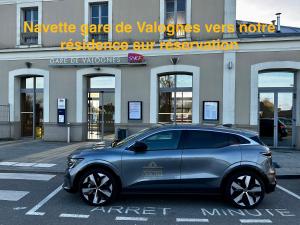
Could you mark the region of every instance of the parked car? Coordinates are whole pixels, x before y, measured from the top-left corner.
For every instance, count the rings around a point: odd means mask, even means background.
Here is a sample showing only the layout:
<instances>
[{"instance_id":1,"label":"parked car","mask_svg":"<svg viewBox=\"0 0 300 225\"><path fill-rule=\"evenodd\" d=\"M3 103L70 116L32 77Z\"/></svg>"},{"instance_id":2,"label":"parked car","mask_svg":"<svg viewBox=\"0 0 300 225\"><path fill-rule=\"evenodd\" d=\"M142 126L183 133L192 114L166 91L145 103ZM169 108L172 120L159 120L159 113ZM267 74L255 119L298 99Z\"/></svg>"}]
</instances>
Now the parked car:
<instances>
[{"instance_id":1,"label":"parked car","mask_svg":"<svg viewBox=\"0 0 300 225\"><path fill-rule=\"evenodd\" d=\"M243 208L252 208L258 205L263 199L266 193L273 192L276 185L275 170L272 165L272 155L270 149L262 143L256 133L249 131L239 130L222 127L210 128L189 125L181 126L164 125L147 129L137 133L119 142L114 142L113 146L105 148L94 147L79 149L68 157L68 166L65 177L64 189L69 192L79 192L82 199L90 205L98 206L111 203L121 191L174 192L217 192L225 196L227 200L236 207Z\"/></svg>"},{"instance_id":2,"label":"parked car","mask_svg":"<svg viewBox=\"0 0 300 225\"><path fill-rule=\"evenodd\" d=\"M279 120L284 123L287 127L291 127L293 124L293 120L289 118L283 117L278 117Z\"/></svg>"},{"instance_id":3,"label":"parked car","mask_svg":"<svg viewBox=\"0 0 300 225\"><path fill-rule=\"evenodd\" d=\"M261 118L260 121L260 136L263 137L273 137L274 135L274 119L272 118ZM278 136L280 139L288 136L288 132L287 127L281 120L278 120Z\"/></svg>"}]
</instances>

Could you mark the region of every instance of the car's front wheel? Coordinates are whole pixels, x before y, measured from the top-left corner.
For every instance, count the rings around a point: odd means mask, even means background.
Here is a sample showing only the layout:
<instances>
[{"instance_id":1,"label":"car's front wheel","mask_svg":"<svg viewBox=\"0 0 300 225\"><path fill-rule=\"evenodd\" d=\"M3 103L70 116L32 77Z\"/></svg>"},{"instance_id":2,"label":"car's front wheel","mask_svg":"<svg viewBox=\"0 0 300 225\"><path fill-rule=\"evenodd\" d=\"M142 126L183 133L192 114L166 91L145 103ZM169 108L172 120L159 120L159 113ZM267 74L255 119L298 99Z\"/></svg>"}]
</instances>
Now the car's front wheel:
<instances>
[{"instance_id":1,"label":"car's front wheel","mask_svg":"<svg viewBox=\"0 0 300 225\"><path fill-rule=\"evenodd\" d=\"M265 194L265 187L264 183L260 177L256 173L248 172L240 172L242 173L237 173L230 177L226 185L225 192L226 197L235 207L240 208L253 208L257 206L263 199Z\"/></svg>"},{"instance_id":2,"label":"car's front wheel","mask_svg":"<svg viewBox=\"0 0 300 225\"><path fill-rule=\"evenodd\" d=\"M115 177L110 173L105 170L99 169L94 169L89 171L84 174L83 175L80 180L79 187L80 194L82 199L89 204L95 206L99 206L107 204L113 201L115 198L117 194L118 190L117 183Z\"/></svg>"}]
</instances>

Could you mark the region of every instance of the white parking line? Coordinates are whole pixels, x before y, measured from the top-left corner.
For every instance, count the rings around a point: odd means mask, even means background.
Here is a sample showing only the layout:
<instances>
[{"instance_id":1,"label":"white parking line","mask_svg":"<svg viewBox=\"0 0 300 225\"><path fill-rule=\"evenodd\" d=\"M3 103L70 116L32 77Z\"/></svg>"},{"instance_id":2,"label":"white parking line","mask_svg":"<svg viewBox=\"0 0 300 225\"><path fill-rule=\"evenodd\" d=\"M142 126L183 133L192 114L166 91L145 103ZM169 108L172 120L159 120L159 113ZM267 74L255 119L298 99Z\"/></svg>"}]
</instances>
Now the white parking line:
<instances>
[{"instance_id":1,"label":"white parking line","mask_svg":"<svg viewBox=\"0 0 300 225\"><path fill-rule=\"evenodd\" d=\"M300 196L294 193L279 185L277 185L277 189L278 188L283 191L292 196L299 200L300 200Z\"/></svg>"},{"instance_id":2,"label":"white parking line","mask_svg":"<svg viewBox=\"0 0 300 225\"><path fill-rule=\"evenodd\" d=\"M148 219L147 217L116 217L115 220L118 221L141 221L145 222L149 220Z\"/></svg>"},{"instance_id":3,"label":"white parking line","mask_svg":"<svg viewBox=\"0 0 300 225\"><path fill-rule=\"evenodd\" d=\"M56 166L56 164L46 163L29 163L25 162L27 163L21 162L0 162L0 166L4 166L21 167L29 167L46 168L50 168Z\"/></svg>"},{"instance_id":4,"label":"white parking line","mask_svg":"<svg viewBox=\"0 0 300 225\"><path fill-rule=\"evenodd\" d=\"M240 219L240 222L246 224L251 224L256 223L263 224L268 223L272 223L272 221L268 219Z\"/></svg>"},{"instance_id":5,"label":"white parking line","mask_svg":"<svg viewBox=\"0 0 300 225\"><path fill-rule=\"evenodd\" d=\"M56 164L41 163L39 163L34 165L31 167L45 168L50 168L55 166Z\"/></svg>"},{"instance_id":6,"label":"white parking line","mask_svg":"<svg viewBox=\"0 0 300 225\"><path fill-rule=\"evenodd\" d=\"M19 162L0 162L0 166L11 166L18 163Z\"/></svg>"},{"instance_id":7,"label":"white parking line","mask_svg":"<svg viewBox=\"0 0 300 225\"><path fill-rule=\"evenodd\" d=\"M65 218L80 218L85 219L89 218L90 215L76 214L60 214L60 216L58 217Z\"/></svg>"},{"instance_id":8,"label":"white parking line","mask_svg":"<svg viewBox=\"0 0 300 225\"><path fill-rule=\"evenodd\" d=\"M7 201L17 201L19 200L28 194L30 192L22 191L18 191L4 190L0 190L0 200Z\"/></svg>"},{"instance_id":9,"label":"white parking line","mask_svg":"<svg viewBox=\"0 0 300 225\"><path fill-rule=\"evenodd\" d=\"M0 181L1 179L14 180L26 180L43 181L48 181L54 177L55 177L55 175L43 174L25 173L0 173Z\"/></svg>"},{"instance_id":10,"label":"white parking line","mask_svg":"<svg viewBox=\"0 0 300 225\"><path fill-rule=\"evenodd\" d=\"M19 167L31 167L36 163L18 163L12 166Z\"/></svg>"},{"instance_id":11,"label":"white parking line","mask_svg":"<svg viewBox=\"0 0 300 225\"><path fill-rule=\"evenodd\" d=\"M207 219L193 218L176 218L176 222L187 222L202 223L207 223L210 221Z\"/></svg>"},{"instance_id":12,"label":"white parking line","mask_svg":"<svg viewBox=\"0 0 300 225\"><path fill-rule=\"evenodd\" d=\"M52 192L46 197L31 209L24 215L32 215L41 216L45 215L45 212L37 212L38 208L39 209L45 204L52 198L60 191L62 190L62 185L59 186L59 187Z\"/></svg>"}]
</instances>

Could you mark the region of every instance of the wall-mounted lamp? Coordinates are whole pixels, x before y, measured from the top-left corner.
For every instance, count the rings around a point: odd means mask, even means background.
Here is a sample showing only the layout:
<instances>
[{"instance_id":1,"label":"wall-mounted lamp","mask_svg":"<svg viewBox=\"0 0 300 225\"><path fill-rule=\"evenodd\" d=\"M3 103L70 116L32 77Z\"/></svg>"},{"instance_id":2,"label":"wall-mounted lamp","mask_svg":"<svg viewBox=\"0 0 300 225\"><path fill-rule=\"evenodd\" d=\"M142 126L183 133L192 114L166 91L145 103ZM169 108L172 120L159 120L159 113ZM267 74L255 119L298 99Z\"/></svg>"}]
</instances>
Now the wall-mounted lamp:
<instances>
[{"instance_id":1,"label":"wall-mounted lamp","mask_svg":"<svg viewBox=\"0 0 300 225\"><path fill-rule=\"evenodd\" d=\"M27 68L31 68L32 67L32 63L30 62L25 62L25 64Z\"/></svg>"},{"instance_id":2,"label":"wall-mounted lamp","mask_svg":"<svg viewBox=\"0 0 300 225\"><path fill-rule=\"evenodd\" d=\"M233 68L233 62L231 60L229 63L228 61L227 68L230 70L234 69Z\"/></svg>"},{"instance_id":3,"label":"wall-mounted lamp","mask_svg":"<svg viewBox=\"0 0 300 225\"><path fill-rule=\"evenodd\" d=\"M177 65L179 61L179 57L171 57L170 59L172 64L175 65Z\"/></svg>"}]
</instances>

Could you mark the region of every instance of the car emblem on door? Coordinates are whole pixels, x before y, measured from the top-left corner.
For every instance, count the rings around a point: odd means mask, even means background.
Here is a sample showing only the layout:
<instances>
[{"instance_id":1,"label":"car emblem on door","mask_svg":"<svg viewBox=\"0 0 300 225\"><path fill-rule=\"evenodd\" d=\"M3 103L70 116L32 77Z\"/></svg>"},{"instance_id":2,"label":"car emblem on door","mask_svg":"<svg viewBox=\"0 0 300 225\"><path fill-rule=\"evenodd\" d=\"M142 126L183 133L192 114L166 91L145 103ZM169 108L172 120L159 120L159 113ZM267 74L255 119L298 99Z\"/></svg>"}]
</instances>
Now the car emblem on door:
<instances>
[{"instance_id":1,"label":"car emblem on door","mask_svg":"<svg viewBox=\"0 0 300 225\"><path fill-rule=\"evenodd\" d=\"M155 177L162 176L163 172L163 167L158 166L155 162L150 162L147 166L143 167L143 172L145 177Z\"/></svg>"}]
</instances>

